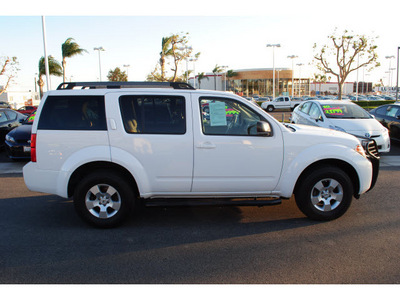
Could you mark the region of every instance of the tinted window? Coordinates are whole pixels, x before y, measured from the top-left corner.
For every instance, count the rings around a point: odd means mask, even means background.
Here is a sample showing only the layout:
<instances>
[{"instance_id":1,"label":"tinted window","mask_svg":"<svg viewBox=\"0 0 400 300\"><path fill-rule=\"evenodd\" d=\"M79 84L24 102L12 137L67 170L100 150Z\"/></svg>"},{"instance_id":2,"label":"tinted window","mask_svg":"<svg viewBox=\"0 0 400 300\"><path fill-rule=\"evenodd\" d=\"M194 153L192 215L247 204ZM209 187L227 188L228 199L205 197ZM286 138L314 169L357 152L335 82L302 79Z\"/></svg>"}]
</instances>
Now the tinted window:
<instances>
[{"instance_id":1,"label":"tinted window","mask_svg":"<svg viewBox=\"0 0 400 300\"><path fill-rule=\"evenodd\" d=\"M313 103L309 111L309 114L311 118L316 119L320 119L318 118L322 117L320 111L320 110L317 104Z\"/></svg>"},{"instance_id":2,"label":"tinted window","mask_svg":"<svg viewBox=\"0 0 400 300\"><path fill-rule=\"evenodd\" d=\"M300 109L301 112L308 114L309 109L312 103L313 102L307 102L303 103Z\"/></svg>"},{"instance_id":3,"label":"tinted window","mask_svg":"<svg viewBox=\"0 0 400 300\"><path fill-rule=\"evenodd\" d=\"M55 130L107 130L104 102L104 96L49 96L46 100L41 113L38 126L38 129Z\"/></svg>"},{"instance_id":4,"label":"tinted window","mask_svg":"<svg viewBox=\"0 0 400 300\"><path fill-rule=\"evenodd\" d=\"M125 130L129 133L144 134L184 134L186 131L185 104L185 98L181 96L156 96L152 95L140 96L126 95L119 98L121 113Z\"/></svg>"},{"instance_id":5,"label":"tinted window","mask_svg":"<svg viewBox=\"0 0 400 300\"><path fill-rule=\"evenodd\" d=\"M200 107L202 116L202 125L203 133L207 135L257 135L257 121L265 121L265 119L245 105L232 99L207 97L202 97L200 100Z\"/></svg>"},{"instance_id":6,"label":"tinted window","mask_svg":"<svg viewBox=\"0 0 400 300\"><path fill-rule=\"evenodd\" d=\"M3 112L5 111L0 111L0 122L6 122L8 119L5 113Z\"/></svg>"},{"instance_id":7,"label":"tinted window","mask_svg":"<svg viewBox=\"0 0 400 300\"><path fill-rule=\"evenodd\" d=\"M10 120L16 120L17 118L17 113L13 111L10 110L5 113L8 115L8 116Z\"/></svg>"}]
</instances>

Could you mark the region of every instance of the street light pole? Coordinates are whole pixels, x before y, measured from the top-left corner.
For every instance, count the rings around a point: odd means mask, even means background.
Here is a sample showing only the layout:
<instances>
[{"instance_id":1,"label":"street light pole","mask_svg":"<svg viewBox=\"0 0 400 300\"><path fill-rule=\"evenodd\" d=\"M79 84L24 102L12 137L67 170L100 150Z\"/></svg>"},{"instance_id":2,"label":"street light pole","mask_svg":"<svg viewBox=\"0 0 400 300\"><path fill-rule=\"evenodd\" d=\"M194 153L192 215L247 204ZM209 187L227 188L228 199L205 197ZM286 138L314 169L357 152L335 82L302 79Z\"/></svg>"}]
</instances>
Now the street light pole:
<instances>
[{"instance_id":1,"label":"street light pole","mask_svg":"<svg viewBox=\"0 0 400 300\"><path fill-rule=\"evenodd\" d=\"M291 55L286 57L292 59L292 99L294 96L294 58L295 58L299 57L295 55Z\"/></svg>"},{"instance_id":2,"label":"street light pole","mask_svg":"<svg viewBox=\"0 0 400 300\"><path fill-rule=\"evenodd\" d=\"M398 47L397 56L397 73L396 88L396 101L398 101L398 92L399 86L398 88L399 84L398 86L399 72L399 55L400 47Z\"/></svg>"},{"instance_id":3,"label":"street light pole","mask_svg":"<svg viewBox=\"0 0 400 300\"><path fill-rule=\"evenodd\" d=\"M396 57L393 55L389 56L385 56L386 59L389 59L389 73L388 86L389 84L387 94L389 94L390 85L391 81L391 73L390 75L391 70L390 72L391 66L391 59Z\"/></svg>"},{"instance_id":4,"label":"street light pole","mask_svg":"<svg viewBox=\"0 0 400 300\"><path fill-rule=\"evenodd\" d=\"M282 45L278 44L267 44L266 47L272 47L273 53L273 95L272 97L274 100L275 96L275 73L274 56L274 51L275 47L279 47Z\"/></svg>"},{"instance_id":5,"label":"street light pole","mask_svg":"<svg viewBox=\"0 0 400 300\"><path fill-rule=\"evenodd\" d=\"M129 64L125 64L122 66L126 68L127 76L127 81L129 81L128 76L129 76L128 72L128 68L131 66Z\"/></svg>"},{"instance_id":6,"label":"street light pole","mask_svg":"<svg viewBox=\"0 0 400 300\"><path fill-rule=\"evenodd\" d=\"M101 74L101 62L100 55L100 51L105 51L105 50L101 45L100 47L96 47L94 48L95 52L97 50L99 54L99 79L100 83L102 81Z\"/></svg>"},{"instance_id":7,"label":"street light pole","mask_svg":"<svg viewBox=\"0 0 400 300\"><path fill-rule=\"evenodd\" d=\"M303 63L299 63L295 65L299 66L299 97L301 97L301 66L305 65Z\"/></svg>"},{"instance_id":8,"label":"street light pole","mask_svg":"<svg viewBox=\"0 0 400 300\"><path fill-rule=\"evenodd\" d=\"M193 50L193 49L190 45L189 47L185 46L186 47L181 47L177 49L182 51L185 50L185 54L186 68L186 83L188 83L189 76L188 71L188 50Z\"/></svg>"},{"instance_id":9,"label":"street light pole","mask_svg":"<svg viewBox=\"0 0 400 300\"><path fill-rule=\"evenodd\" d=\"M196 58L192 58L188 60L193 61L193 65L194 79L194 88L196 88L196 82L195 67L195 63L197 60Z\"/></svg>"}]
</instances>

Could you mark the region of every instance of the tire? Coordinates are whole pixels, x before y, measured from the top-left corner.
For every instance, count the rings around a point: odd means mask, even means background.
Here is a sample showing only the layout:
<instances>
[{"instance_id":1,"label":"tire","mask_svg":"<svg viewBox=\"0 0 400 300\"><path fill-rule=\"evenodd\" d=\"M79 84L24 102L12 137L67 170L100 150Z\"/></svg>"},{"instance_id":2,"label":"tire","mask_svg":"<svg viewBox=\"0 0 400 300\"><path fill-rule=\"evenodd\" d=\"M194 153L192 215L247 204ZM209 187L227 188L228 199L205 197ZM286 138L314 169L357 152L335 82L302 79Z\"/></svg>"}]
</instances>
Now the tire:
<instances>
[{"instance_id":1,"label":"tire","mask_svg":"<svg viewBox=\"0 0 400 300\"><path fill-rule=\"evenodd\" d=\"M107 228L116 227L126 220L134 205L135 194L132 188L123 177L115 173L107 171L101 171L89 175L83 178L75 190L74 195L74 205L78 214L83 220L96 227Z\"/></svg>"},{"instance_id":2,"label":"tire","mask_svg":"<svg viewBox=\"0 0 400 300\"><path fill-rule=\"evenodd\" d=\"M353 195L353 188L352 183L349 177L345 172L338 168L330 166L324 166L304 176L304 180L301 181L295 194L295 198L297 206L305 215L311 219L321 221L329 221L340 217L347 211L351 203Z\"/></svg>"},{"instance_id":3,"label":"tire","mask_svg":"<svg viewBox=\"0 0 400 300\"><path fill-rule=\"evenodd\" d=\"M270 105L270 106L267 107L267 111L270 112L272 112L274 109L274 107Z\"/></svg>"}]
</instances>

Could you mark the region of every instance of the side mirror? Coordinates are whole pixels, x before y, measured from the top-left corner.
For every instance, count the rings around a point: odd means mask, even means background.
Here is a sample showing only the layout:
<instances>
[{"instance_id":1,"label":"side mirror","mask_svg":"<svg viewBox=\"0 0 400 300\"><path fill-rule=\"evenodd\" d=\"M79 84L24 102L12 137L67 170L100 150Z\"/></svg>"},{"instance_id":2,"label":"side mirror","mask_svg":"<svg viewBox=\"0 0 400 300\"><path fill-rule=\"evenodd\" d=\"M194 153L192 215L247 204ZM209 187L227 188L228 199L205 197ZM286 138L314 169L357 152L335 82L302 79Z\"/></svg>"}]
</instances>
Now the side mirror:
<instances>
[{"instance_id":1,"label":"side mirror","mask_svg":"<svg viewBox=\"0 0 400 300\"><path fill-rule=\"evenodd\" d=\"M325 121L324 120L322 116L320 116L314 120L317 122L320 121L321 122Z\"/></svg>"},{"instance_id":2,"label":"side mirror","mask_svg":"<svg viewBox=\"0 0 400 300\"><path fill-rule=\"evenodd\" d=\"M269 123L264 121L258 121L257 124L257 135L260 136L271 137L273 134L272 129Z\"/></svg>"}]
</instances>

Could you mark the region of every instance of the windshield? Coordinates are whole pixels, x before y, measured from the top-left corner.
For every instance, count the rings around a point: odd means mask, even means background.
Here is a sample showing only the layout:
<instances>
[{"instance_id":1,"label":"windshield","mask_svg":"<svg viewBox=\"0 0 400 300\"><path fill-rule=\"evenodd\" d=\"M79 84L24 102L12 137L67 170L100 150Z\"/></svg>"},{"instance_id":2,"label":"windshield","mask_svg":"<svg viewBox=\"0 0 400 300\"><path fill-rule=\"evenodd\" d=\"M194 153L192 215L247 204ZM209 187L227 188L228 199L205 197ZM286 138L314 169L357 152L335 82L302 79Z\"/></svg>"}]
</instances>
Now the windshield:
<instances>
[{"instance_id":1,"label":"windshield","mask_svg":"<svg viewBox=\"0 0 400 300\"><path fill-rule=\"evenodd\" d=\"M333 104L323 104L321 105L323 112L327 118L346 119L369 119L373 117L366 111L360 107L360 106L348 103L343 103L335 104L337 103Z\"/></svg>"}]
</instances>

